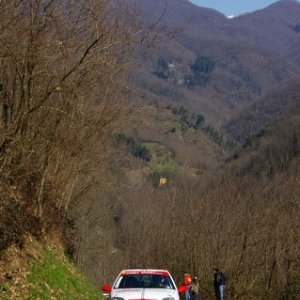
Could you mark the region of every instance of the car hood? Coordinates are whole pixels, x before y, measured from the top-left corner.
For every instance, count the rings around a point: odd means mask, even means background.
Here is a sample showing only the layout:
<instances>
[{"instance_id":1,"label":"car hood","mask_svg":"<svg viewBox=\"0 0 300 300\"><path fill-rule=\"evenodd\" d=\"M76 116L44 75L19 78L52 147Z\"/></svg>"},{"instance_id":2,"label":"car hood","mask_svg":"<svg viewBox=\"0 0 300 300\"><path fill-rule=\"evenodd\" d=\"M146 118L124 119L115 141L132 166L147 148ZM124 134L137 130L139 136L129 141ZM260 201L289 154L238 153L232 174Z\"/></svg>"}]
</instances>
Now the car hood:
<instances>
[{"instance_id":1,"label":"car hood","mask_svg":"<svg viewBox=\"0 0 300 300\"><path fill-rule=\"evenodd\" d=\"M121 289L113 290L111 294L111 298L115 297L119 297L124 299L125 300L161 300L165 298L169 298L171 297L177 300L179 299L179 296L177 290L171 289L165 289L145 288L132 288L128 289Z\"/></svg>"}]
</instances>

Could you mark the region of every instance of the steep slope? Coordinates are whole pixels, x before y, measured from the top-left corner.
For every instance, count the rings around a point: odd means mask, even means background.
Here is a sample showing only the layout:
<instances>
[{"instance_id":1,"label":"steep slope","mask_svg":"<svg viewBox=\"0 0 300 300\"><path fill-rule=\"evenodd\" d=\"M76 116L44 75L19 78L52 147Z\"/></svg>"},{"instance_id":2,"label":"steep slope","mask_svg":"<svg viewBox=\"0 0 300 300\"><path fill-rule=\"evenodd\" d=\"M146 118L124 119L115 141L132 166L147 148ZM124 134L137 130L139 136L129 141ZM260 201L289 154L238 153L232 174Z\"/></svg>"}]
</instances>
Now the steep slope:
<instances>
[{"instance_id":1,"label":"steep slope","mask_svg":"<svg viewBox=\"0 0 300 300\"><path fill-rule=\"evenodd\" d=\"M202 112L209 121L218 126L227 121L250 103L255 101L262 95L276 86L280 82L297 76L299 72L299 52L300 44L298 36L297 17L300 13L300 4L295 1L282 1L270 6L263 10L232 19L228 19L217 11L197 7L187 1L148 1L141 1L141 6L145 22L154 23L161 18L160 23L165 32L170 32L171 28L177 28L178 32L172 37L165 37L164 43L159 46L156 53L147 57L143 62L140 80L154 81L153 73L161 75L160 81L162 85L171 83L183 92L187 97L182 101L194 109ZM208 57L213 66L210 71L200 70L198 82L194 80L197 74L191 68L198 56ZM158 59L162 59L168 64L167 71L171 73L177 72L177 78L161 73L161 68L157 64Z\"/></svg>"},{"instance_id":2,"label":"steep slope","mask_svg":"<svg viewBox=\"0 0 300 300\"><path fill-rule=\"evenodd\" d=\"M300 103L300 90L299 79L294 79L282 83L272 90L264 95L251 105L245 109L236 117L223 127L225 131L229 133L233 138L244 143L247 138L260 132L266 126L273 123L281 117L285 113L293 109L297 109Z\"/></svg>"},{"instance_id":3,"label":"steep slope","mask_svg":"<svg viewBox=\"0 0 300 300\"><path fill-rule=\"evenodd\" d=\"M297 102L289 103L288 108L275 120L269 122L269 126L255 135L251 136L240 150L236 152L232 159L227 162L226 166L231 168L229 172L232 176L247 177L251 176L256 177L263 178L267 181L273 181L279 178L284 181L285 172L290 174L297 173L298 171L300 148L300 103L299 100Z\"/></svg>"},{"instance_id":4,"label":"steep slope","mask_svg":"<svg viewBox=\"0 0 300 300\"><path fill-rule=\"evenodd\" d=\"M74 299L101 299L99 290L92 285L65 255L61 243L54 239L45 241L38 241L28 235L19 245L13 245L1 253L0 270L0 300L17 299L59 299L63 300Z\"/></svg>"},{"instance_id":5,"label":"steep slope","mask_svg":"<svg viewBox=\"0 0 300 300\"><path fill-rule=\"evenodd\" d=\"M257 38L256 42L265 50L269 51L270 49L289 59L293 63L299 66L300 62L299 51L300 42L299 35L299 25L300 5L298 1L294 0L282 0L284 1L279 1L271 5L267 8L263 10L260 10L252 14L247 14L233 20L237 22L239 27L243 29L251 27L252 32Z\"/></svg>"},{"instance_id":6,"label":"steep slope","mask_svg":"<svg viewBox=\"0 0 300 300\"><path fill-rule=\"evenodd\" d=\"M143 26L152 30L150 36L155 44L154 50L142 56L136 56L137 63L130 77L130 84L136 90L133 113L136 125L130 125L124 133L134 138L137 142L155 152L157 147L164 147L167 154L181 166L185 165L192 174L218 166L228 156L228 149L224 145L232 144L231 139L243 142L249 135L254 134L284 110L283 102L292 102L293 94L297 92L295 82L291 92L287 92L299 73L300 67L298 60L300 45L297 28L297 17L300 13L300 4L296 1L281 1L262 10L231 19L214 10L195 6L188 1L171 0L143 0L139 4ZM133 167L142 170L143 175L158 171L154 163L156 155L152 153L151 168L138 166ZM202 116L205 121L195 129L195 116ZM159 166L160 172L166 169ZM181 170L178 166L172 169ZM283 98L288 93L289 97Z\"/></svg>"}]
</instances>

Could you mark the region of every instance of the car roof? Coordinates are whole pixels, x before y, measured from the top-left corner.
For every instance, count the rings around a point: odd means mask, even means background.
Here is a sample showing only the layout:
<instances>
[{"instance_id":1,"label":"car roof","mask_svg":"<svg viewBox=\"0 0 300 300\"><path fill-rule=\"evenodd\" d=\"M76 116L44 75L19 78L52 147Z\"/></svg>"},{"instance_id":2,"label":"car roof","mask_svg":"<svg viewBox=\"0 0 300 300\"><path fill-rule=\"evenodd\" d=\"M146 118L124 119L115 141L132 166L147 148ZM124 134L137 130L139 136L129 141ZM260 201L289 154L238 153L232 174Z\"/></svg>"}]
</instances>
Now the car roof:
<instances>
[{"instance_id":1,"label":"car roof","mask_svg":"<svg viewBox=\"0 0 300 300\"><path fill-rule=\"evenodd\" d=\"M162 275L166 276L171 274L169 272L168 270L160 269L125 269L120 272L120 275L124 276L125 275L135 274L139 275L141 274Z\"/></svg>"}]
</instances>

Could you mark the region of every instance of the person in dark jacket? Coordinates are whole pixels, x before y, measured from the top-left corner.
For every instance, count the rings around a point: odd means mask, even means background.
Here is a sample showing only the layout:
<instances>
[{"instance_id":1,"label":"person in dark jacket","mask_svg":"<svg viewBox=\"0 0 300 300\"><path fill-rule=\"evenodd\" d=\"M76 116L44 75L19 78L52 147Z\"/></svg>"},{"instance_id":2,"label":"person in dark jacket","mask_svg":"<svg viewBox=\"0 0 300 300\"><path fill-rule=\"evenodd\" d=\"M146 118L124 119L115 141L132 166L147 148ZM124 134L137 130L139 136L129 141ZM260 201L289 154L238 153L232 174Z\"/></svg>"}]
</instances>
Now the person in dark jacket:
<instances>
[{"instance_id":1,"label":"person in dark jacket","mask_svg":"<svg viewBox=\"0 0 300 300\"><path fill-rule=\"evenodd\" d=\"M224 300L224 291L226 280L224 273L221 272L218 268L214 268L214 286L215 290L216 300Z\"/></svg>"}]
</instances>

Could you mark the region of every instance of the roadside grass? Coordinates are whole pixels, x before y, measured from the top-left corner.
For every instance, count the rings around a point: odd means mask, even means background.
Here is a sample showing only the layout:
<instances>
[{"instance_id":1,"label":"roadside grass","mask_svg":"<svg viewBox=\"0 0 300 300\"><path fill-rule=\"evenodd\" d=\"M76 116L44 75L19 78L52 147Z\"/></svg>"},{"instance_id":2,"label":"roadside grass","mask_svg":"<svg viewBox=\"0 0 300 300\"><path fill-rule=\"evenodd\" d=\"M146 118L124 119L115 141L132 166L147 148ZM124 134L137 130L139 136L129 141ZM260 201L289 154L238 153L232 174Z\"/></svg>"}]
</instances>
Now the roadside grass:
<instances>
[{"instance_id":1,"label":"roadside grass","mask_svg":"<svg viewBox=\"0 0 300 300\"><path fill-rule=\"evenodd\" d=\"M30 286L29 289L29 299L63 299L101 299L99 293L76 269L71 262L66 259L58 258L52 250L47 247L44 251L42 261L33 261L31 268L30 273L27 277Z\"/></svg>"},{"instance_id":2,"label":"roadside grass","mask_svg":"<svg viewBox=\"0 0 300 300\"><path fill-rule=\"evenodd\" d=\"M13 261L17 260L21 261L23 275L15 273L14 278L3 283L3 292L0 291L0 300L20 299L25 300L51 300L55 299L64 300L79 299L94 300L103 299L101 294L80 272L75 266L63 253L59 248L42 245L35 241L30 240L27 244L25 250L14 251L14 255L9 259ZM19 275L22 280L22 285L15 285ZM7 273L14 274L13 270L7 270Z\"/></svg>"}]
</instances>

